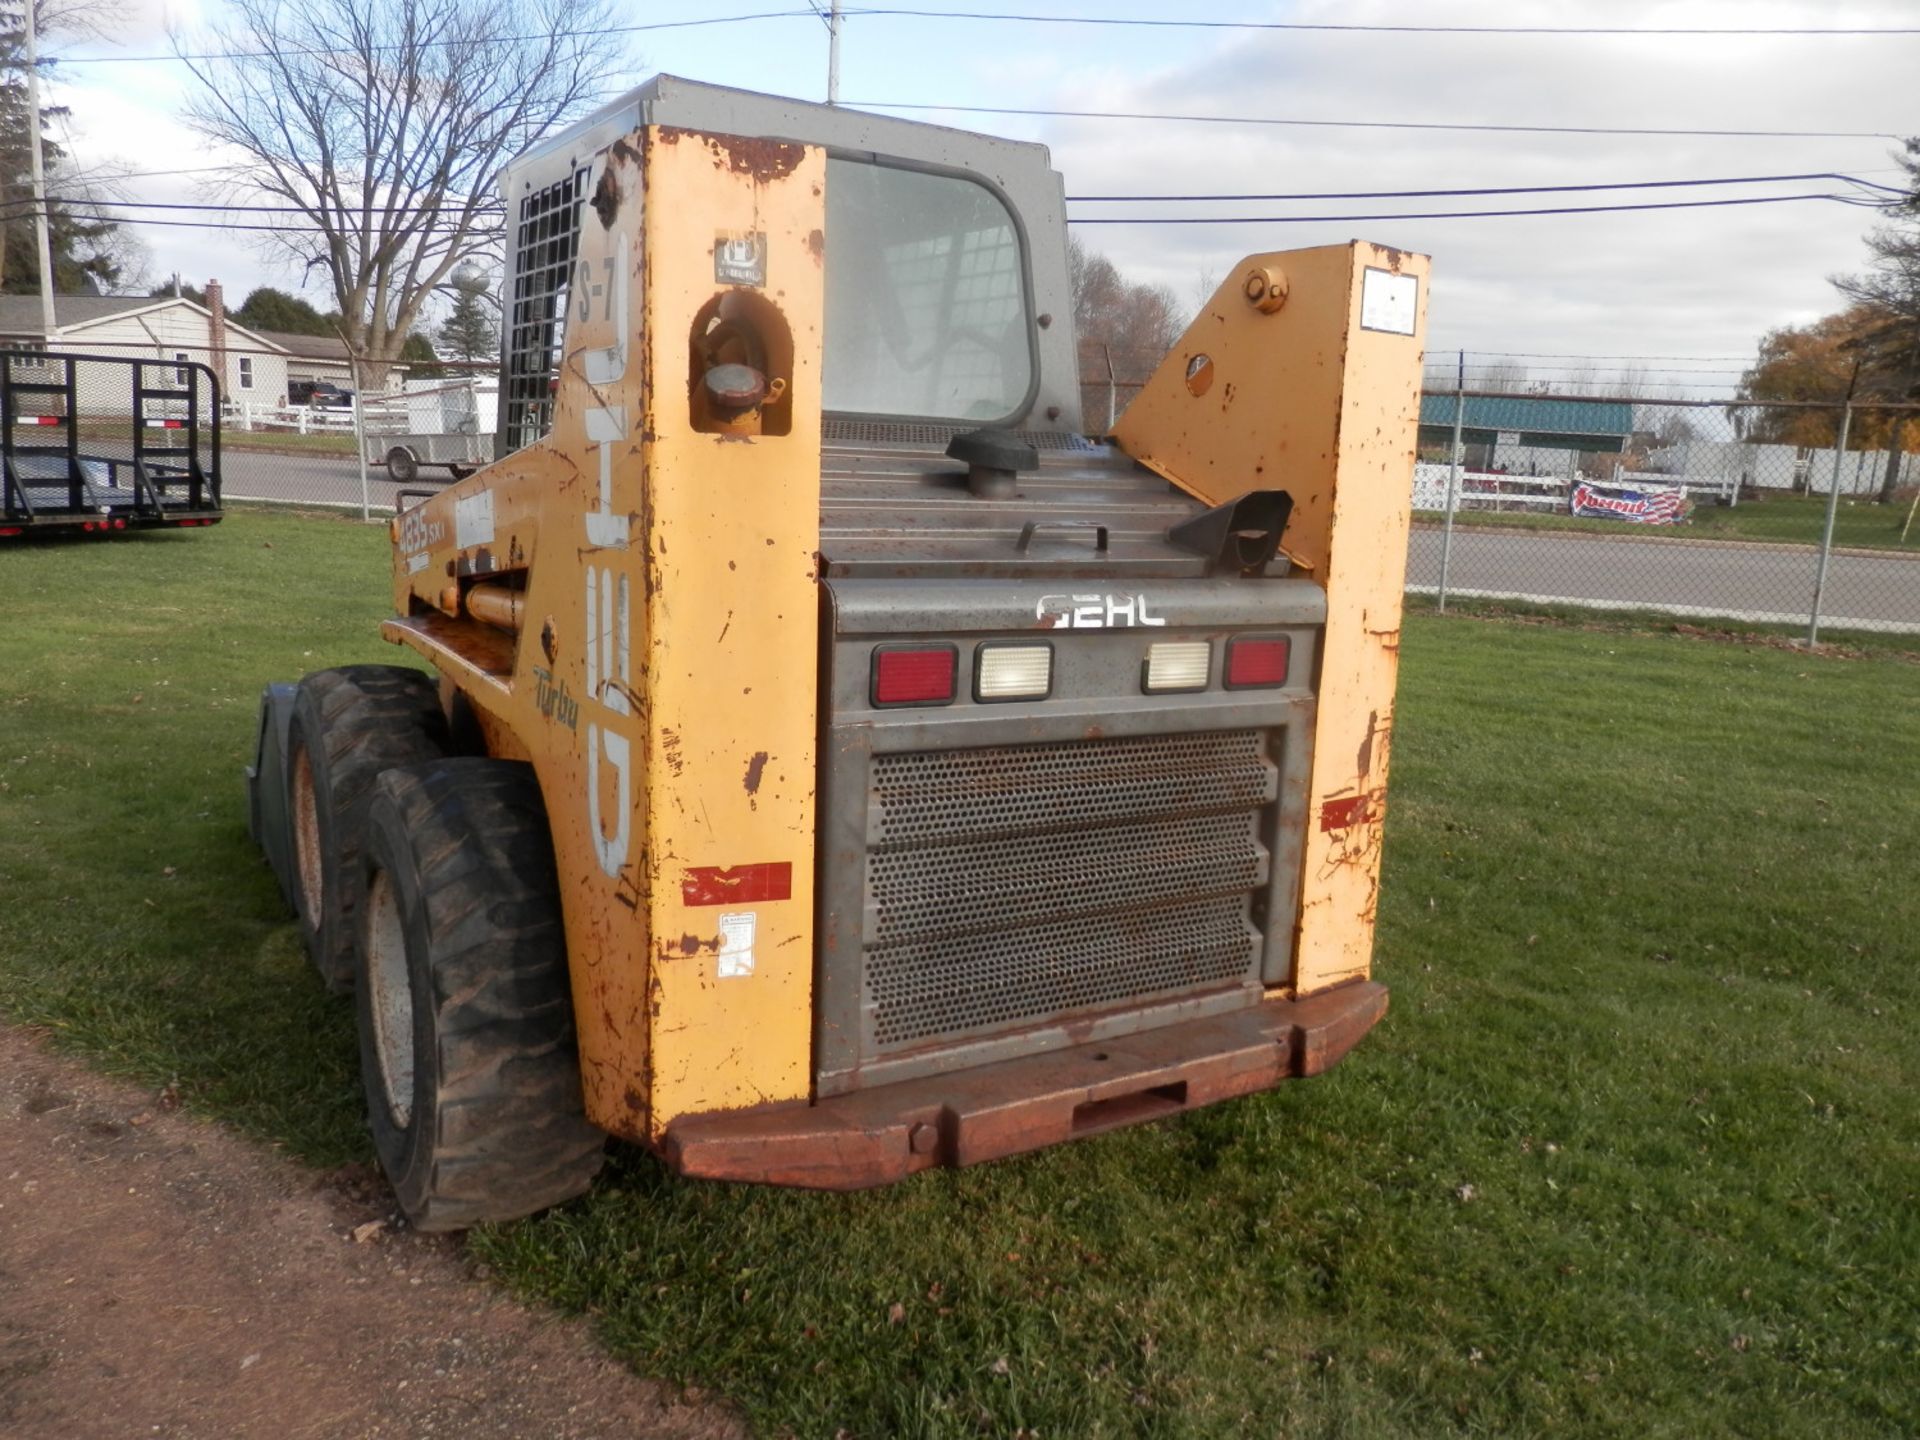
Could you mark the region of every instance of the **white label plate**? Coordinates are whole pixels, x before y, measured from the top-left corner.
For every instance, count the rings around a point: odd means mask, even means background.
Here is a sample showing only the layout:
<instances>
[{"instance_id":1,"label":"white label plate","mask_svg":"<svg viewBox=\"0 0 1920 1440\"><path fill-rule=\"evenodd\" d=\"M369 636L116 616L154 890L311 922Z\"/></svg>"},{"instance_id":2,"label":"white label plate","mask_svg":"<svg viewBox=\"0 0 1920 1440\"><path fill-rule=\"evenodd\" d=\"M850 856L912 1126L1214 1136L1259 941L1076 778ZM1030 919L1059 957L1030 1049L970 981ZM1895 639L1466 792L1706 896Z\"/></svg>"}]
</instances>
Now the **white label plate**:
<instances>
[{"instance_id":1,"label":"white label plate","mask_svg":"<svg viewBox=\"0 0 1920 1440\"><path fill-rule=\"evenodd\" d=\"M1404 275L1373 267L1366 267L1363 276L1361 327L1365 329L1410 336L1415 334L1418 305L1418 276Z\"/></svg>"},{"instance_id":2,"label":"white label plate","mask_svg":"<svg viewBox=\"0 0 1920 1440\"><path fill-rule=\"evenodd\" d=\"M455 510L456 546L463 549L493 542L495 534L493 496L492 490L484 490L472 495L456 499Z\"/></svg>"}]
</instances>

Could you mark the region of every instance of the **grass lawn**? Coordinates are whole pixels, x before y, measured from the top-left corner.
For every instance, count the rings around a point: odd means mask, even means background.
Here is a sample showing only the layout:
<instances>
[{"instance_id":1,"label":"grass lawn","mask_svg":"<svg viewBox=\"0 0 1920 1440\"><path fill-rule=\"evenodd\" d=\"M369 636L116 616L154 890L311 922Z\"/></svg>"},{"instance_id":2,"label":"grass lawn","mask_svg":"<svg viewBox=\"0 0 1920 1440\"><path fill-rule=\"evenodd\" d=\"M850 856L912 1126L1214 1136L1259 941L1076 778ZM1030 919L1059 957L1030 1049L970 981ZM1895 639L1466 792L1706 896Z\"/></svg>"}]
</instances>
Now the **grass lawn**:
<instances>
[{"instance_id":1,"label":"grass lawn","mask_svg":"<svg viewBox=\"0 0 1920 1440\"><path fill-rule=\"evenodd\" d=\"M223 428L221 439L223 451L240 450L353 457L356 452L353 433L322 432L303 434L290 431L243 431L230 426Z\"/></svg>"},{"instance_id":2,"label":"grass lawn","mask_svg":"<svg viewBox=\"0 0 1920 1440\"><path fill-rule=\"evenodd\" d=\"M1565 514L1475 510L1458 512L1455 527L1547 529L1681 540L1739 540L1764 543L1818 545L1825 530L1826 496L1809 496L1772 496L1727 507L1697 502L1688 524L1676 526L1641 525L1623 521L1578 519ZM1842 496L1835 517L1835 543L1837 547L1900 550L1920 555L1920 518L1902 543L1900 534L1909 501L1886 506ZM1417 516L1420 525L1439 529L1440 516Z\"/></svg>"},{"instance_id":3,"label":"grass lawn","mask_svg":"<svg viewBox=\"0 0 1920 1440\"><path fill-rule=\"evenodd\" d=\"M1683 1436L1894 1436L1920 1432L1920 1050L1912 1034L1920 988L1920 668L1896 658L1836 659L1664 633L1420 615L1408 627L1377 959L1395 1003L1382 1028L1329 1077L1170 1123L852 1198L670 1182L644 1154L620 1152L593 1196L556 1214L472 1237L470 1249L514 1289L592 1313L608 1346L640 1369L730 1396L768 1433L888 1435ZM0 1014L44 1026L102 1068L140 1078L318 1165L365 1159L349 1006L323 997L244 829L242 781L260 685L326 664L396 657L373 632L386 603L384 531L339 520L241 513L214 530L0 551Z\"/></svg>"}]
</instances>

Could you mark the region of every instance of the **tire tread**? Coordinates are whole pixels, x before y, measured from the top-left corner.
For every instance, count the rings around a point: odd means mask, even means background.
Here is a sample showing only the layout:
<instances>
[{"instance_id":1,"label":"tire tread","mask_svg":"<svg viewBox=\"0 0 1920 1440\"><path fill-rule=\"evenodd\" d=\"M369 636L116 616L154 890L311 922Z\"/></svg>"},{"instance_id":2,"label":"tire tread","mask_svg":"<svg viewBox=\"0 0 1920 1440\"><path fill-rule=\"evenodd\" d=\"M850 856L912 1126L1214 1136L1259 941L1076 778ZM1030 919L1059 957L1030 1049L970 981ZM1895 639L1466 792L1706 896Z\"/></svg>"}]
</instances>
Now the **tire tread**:
<instances>
[{"instance_id":1,"label":"tire tread","mask_svg":"<svg viewBox=\"0 0 1920 1440\"><path fill-rule=\"evenodd\" d=\"M390 770L378 780L371 815L376 834L363 870L398 846L413 867L430 936L434 1091L432 1116L414 1113L413 1126L430 1123L435 1133L413 1137L428 1152L409 1168L400 1199L417 1229L446 1230L521 1217L583 1193L602 1164L605 1135L585 1119L555 866L536 780L524 763L454 757ZM377 1080L369 1076L369 1099L377 1095Z\"/></svg>"}]
</instances>

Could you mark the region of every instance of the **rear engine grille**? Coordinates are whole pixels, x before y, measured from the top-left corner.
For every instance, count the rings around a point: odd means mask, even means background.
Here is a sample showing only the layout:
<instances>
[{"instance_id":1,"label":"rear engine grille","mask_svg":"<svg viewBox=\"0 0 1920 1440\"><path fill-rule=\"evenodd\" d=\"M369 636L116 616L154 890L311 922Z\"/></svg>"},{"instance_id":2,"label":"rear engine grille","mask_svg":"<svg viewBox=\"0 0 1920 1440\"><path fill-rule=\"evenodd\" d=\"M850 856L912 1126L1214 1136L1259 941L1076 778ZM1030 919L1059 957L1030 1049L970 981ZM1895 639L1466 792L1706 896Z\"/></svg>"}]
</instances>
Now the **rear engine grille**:
<instances>
[{"instance_id":1,"label":"rear engine grille","mask_svg":"<svg viewBox=\"0 0 1920 1440\"><path fill-rule=\"evenodd\" d=\"M885 941L926 934L942 935L1051 918L1065 912L1083 915L1177 901L1199 895L1244 892L1265 879L1265 852L1258 840L1251 812L971 843L881 852L869 857L870 940Z\"/></svg>"},{"instance_id":2,"label":"rear engine grille","mask_svg":"<svg viewBox=\"0 0 1920 1440\"><path fill-rule=\"evenodd\" d=\"M1244 898L1227 897L1124 916L1105 916L1000 933L886 947L871 952L868 977L877 1009L877 1042L884 1047L1022 1021L1036 1021L1068 1011L1236 981L1247 972L1258 947L1258 937L1247 921Z\"/></svg>"},{"instance_id":3,"label":"rear engine grille","mask_svg":"<svg viewBox=\"0 0 1920 1440\"><path fill-rule=\"evenodd\" d=\"M1258 731L1234 731L1069 744L1014 746L876 757L873 768L874 813L870 818L871 833L882 845L966 836L980 838L1047 826L1073 827L1160 815L1253 807L1272 801L1274 776Z\"/></svg>"},{"instance_id":4,"label":"rear engine grille","mask_svg":"<svg viewBox=\"0 0 1920 1440\"><path fill-rule=\"evenodd\" d=\"M883 1052L1058 1019L1093 1009L1253 984L1262 940L1250 919L1250 895L1269 879L1260 814L1277 796L1277 773L1262 732L1251 730L876 756L869 800L864 985L874 1048Z\"/></svg>"}]
</instances>

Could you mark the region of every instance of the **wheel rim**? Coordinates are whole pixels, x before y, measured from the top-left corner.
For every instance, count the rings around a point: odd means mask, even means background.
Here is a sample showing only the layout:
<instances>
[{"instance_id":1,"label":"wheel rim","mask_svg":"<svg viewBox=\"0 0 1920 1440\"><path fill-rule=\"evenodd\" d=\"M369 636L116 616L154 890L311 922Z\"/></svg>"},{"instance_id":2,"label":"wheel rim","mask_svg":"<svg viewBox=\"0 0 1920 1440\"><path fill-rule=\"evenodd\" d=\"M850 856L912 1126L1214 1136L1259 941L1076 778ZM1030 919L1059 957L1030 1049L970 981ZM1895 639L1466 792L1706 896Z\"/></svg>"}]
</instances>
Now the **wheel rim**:
<instances>
[{"instance_id":1,"label":"wheel rim","mask_svg":"<svg viewBox=\"0 0 1920 1440\"><path fill-rule=\"evenodd\" d=\"M303 918L315 929L320 928L324 899L322 861L318 824L318 810L309 755L303 744L296 750L292 786L294 845Z\"/></svg>"},{"instance_id":2,"label":"wheel rim","mask_svg":"<svg viewBox=\"0 0 1920 1440\"><path fill-rule=\"evenodd\" d=\"M394 1125L404 1130L410 1122L415 1067L412 999L400 909L387 871L374 872L366 900L366 970L360 981L369 988L367 997L383 1097Z\"/></svg>"}]
</instances>

